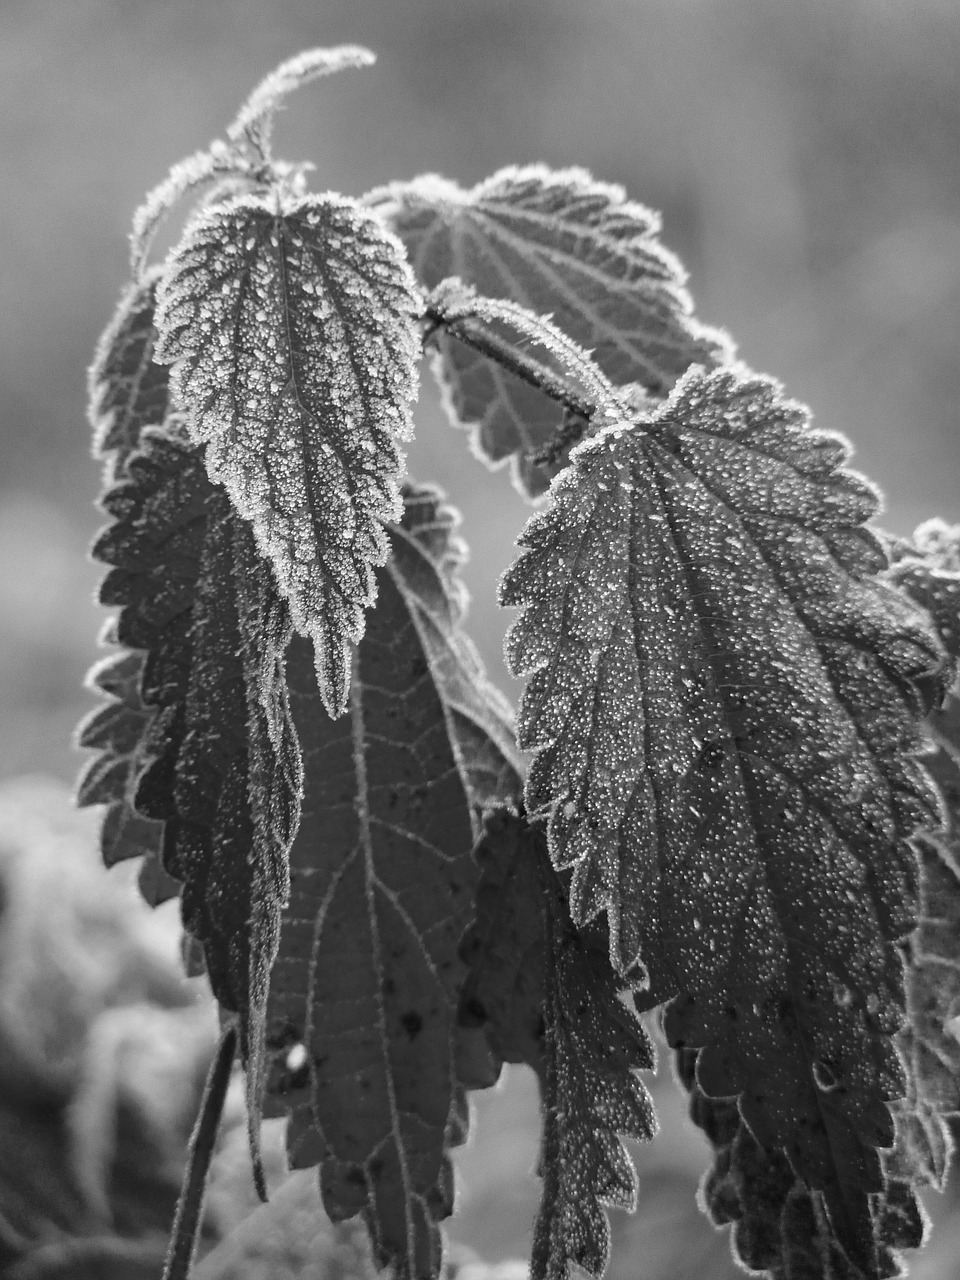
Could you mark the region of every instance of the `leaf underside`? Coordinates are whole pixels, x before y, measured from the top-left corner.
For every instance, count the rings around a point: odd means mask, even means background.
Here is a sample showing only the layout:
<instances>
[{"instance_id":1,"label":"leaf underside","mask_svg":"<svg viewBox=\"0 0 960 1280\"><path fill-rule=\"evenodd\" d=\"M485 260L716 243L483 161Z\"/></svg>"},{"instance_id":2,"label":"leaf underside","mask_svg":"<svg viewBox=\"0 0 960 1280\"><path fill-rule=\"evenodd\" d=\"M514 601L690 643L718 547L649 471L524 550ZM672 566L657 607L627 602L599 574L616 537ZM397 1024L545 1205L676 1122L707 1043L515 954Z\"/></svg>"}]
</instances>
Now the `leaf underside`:
<instances>
[{"instance_id":1,"label":"leaf underside","mask_svg":"<svg viewBox=\"0 0 960 1280\"><path fill-rule=\"evenodd\" d=\"M511 299L537 314L547 314L576 343L592 352L597 364L614 384L639 383L656 395L664 394L694 361L709 366L730 359L731 349L727 337L694 321L681 263L658 242L659 216L627 198L621 187L598 182L582 169L551 170L537 166L505 168L468 192L435 174L392 186L377 194L381 212L406 245L416 277L427 289L454 275L489 297ZM560 428L561 410L540 392L464 345L441 335L436 369L452 421L470 428L476 453L494 465L511 458L520 488L532 496L544 492L556 468L531 463L529 456L550 442Z\"/></svg>"},{"instance_id":2,"label":"leaf underside","mask_svg":"<svg viewBox=\"0 0 960 1280\"><path fill-rule=\"evenodd\" d=\"M917 867L908 836L939 823L938 797L912 753L921 747L920 719L942 693L942 651L923 614L875 577L886 561L877 539L861 525L876 510L876 494L843 466L848 449L838 438L812 431L803 408L783 399L776 384L737 369L687 375L657 414L613 425L576 451L546 510L532 518L520 541L527 550L503 579L501 603L524 606L506 641L509 666L529 679L519 715L519 743L537 751L525 788L530 813L548 815L550 852L557 868L571 868L571 908L578 923L607 913L613 961L624 973L646 969L652 1003L671 999L664 1025L672 1046L699 1048L697 1080L710 1097L738 1096L744 1121L765 1149L785 1151L797 1174L823 1194L838 1241L869 1271L874 1247L868 1197L883 1185L878 1149L894 1138L888 1102L904 1092L904 1070L891 1040L903 1019L903 964L898 946L916 921Z\"/></svg>"},{"instance_id":3,"label":"leaf underside","mask_svg":"<svg viewBox=\"0 0 960 1280\"><path fill-rule=\"evenodd\" d=\"M296 629L314 640L321 697L332 715L345 709L351 644L363 633L363 612L375 599L373 567L385 561L388 543L381 523L401 513L396 479L401 463L397 443L411 434L410 405L415 395L416 294L401 247L375 218L344 197L328 195L288 199L244 196L194 219L166 269L158 306L159 358L171 363L173 398L188 411L193 440L207 444L206 463L211 479L224 485L236 510L251 522L258 547L272 563Z\"/></svg>"},{"instance_id":4,"label":"leaf underside","mask_svg":"<svg viewBox=\"0 0 960 1280\"><path fill-rule=\"evenodd\" d=\"M101 587L101 603L121 606L115 629L118 643L144 652L139 696L152 714L137 748L136 809L163 827L162 856L165 871L180 882L184 926L201 944L213 992L224 1009L239 1016L242 1054L254 1103L262 1067L262 1020L271 963L276 950L281 907L287 896L287 850L295 832L301 781L296 740L286 703L281 660L290 631L286 610L246 523L234 515L224 494L208 481L200 456L171 426L168 432L144 432L140 452L129 458L128 477L110 490L102 503L114 522L98 537L93 554L111 567Z\"/></svg>"},{"instance_id":5,"label":"leaf underside","mask_svg":"<svg viewBox=\"0 0 960 1280\"><path fill-rule=\"evenodd\" d=\"M268 1042L275 1061L268 1104L273 1113L289 1112L288 1151L295 1168L319 1164L324 1207L335 1221L363 1212L380 1266L393 1263L399 1275L436 1276L442 1247L437 1223L453 1210L453 1184L447 1149L465 1136L464 1085L487 1086L496 1078L486 1053L477 1053L477 1034L457 1029L457 996L464 968L456 949L472 913L476 868L471 856L480 805L519 791L512 736L499 699L486 687L478 661L457 630L462 593L450 575L459 558L451 514L432 490L407 489L404 521L390 530L392 558L378 573L378 602L355 654L348 715L334 722L322 713L308 646L294 638L286 670L305 763L305 788L300 829L291 853L291 900L284 919L269 1001Z\"/></svg>"}]
</instances>

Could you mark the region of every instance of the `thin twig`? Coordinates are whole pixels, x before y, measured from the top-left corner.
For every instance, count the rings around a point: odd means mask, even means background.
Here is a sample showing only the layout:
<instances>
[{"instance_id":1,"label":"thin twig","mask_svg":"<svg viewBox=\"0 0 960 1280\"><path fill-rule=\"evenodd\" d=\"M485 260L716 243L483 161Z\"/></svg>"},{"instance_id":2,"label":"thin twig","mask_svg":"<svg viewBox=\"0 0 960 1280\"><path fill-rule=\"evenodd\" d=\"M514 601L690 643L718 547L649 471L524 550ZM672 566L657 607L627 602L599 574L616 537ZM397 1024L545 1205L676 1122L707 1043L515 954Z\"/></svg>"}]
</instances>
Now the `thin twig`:
<instances>
[{"instance_id":1,"label":"thin twig","mask_svg":"<svg viewBox=\"0 0 960 1280\"><path fill-rule=\"evenodd\" d=\"M564 379L534 357L520 352L485 326L465 317L448 321L439 310L427 309L423 317L431 324L423 341L427 341L442 327L454 338L491 359L552 399L585 418L589 419L598 411L595 402L581 394Z\"/></svg>"},{"instance_id":2,"label":"thin twig","mask_svg":"<svg viewBox=\"0 0 960 1280\"><path fill-rule=\"evenodd\" d=\"M190 1139L188 1161L178 1202L162 1280L187 1280L194 1256L205 1195L208 1174L236 1052L237 1034L235 1025L231 1024L223 1032L208 1074L196 1124Z\"/></svg>"}]
</instances>

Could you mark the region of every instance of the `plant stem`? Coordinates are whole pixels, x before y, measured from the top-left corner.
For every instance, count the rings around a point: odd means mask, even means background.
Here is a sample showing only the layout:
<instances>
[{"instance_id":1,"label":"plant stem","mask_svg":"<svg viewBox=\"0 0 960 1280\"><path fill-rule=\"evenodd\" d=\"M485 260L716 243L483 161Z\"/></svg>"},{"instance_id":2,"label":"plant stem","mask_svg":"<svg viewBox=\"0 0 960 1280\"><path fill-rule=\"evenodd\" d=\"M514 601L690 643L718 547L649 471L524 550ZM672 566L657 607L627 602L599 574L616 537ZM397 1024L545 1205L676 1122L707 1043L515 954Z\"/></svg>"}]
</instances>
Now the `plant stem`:
<instances>
[{"instance_id":1,"label":"plant stem","mask_svg":"<svg viewBox=\"0 0 960 1280\"><path fill-rule=\"evenodd\" d=\"M534 357L525 354L495 334L485 324L466 318L448 320L438 311L428 308L423 317L432 325L425 336L426 343L438 328L444 328L452 337L483 354L563 406L588 419L596 413L596 404L573 387L564 379Z\"/></svg>"},{"instance_id":2,"label":"plant stem","mask_svg":"<svg viewBox=\"0 0 960 1280\"><path fill-rule=\"evenodd\" d=\"M188 1161L178 1202L162 1280L187 1280L194 1256L205 1195L208 1174L236 1052L237 1034L235 1025L230 1024L223 1032L208 1074L196 1124L190 1139Z\"/></svg>"}]
</instances>

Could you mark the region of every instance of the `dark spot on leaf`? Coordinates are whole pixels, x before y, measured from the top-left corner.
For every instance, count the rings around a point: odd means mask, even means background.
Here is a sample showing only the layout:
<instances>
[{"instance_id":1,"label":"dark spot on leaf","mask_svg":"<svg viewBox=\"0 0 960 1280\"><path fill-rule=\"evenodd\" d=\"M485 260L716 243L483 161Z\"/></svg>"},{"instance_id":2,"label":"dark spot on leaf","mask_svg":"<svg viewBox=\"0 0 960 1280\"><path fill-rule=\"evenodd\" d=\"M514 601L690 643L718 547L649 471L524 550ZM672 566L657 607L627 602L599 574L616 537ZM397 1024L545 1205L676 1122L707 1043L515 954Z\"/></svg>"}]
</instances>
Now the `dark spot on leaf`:
<instances>
[{"instance_id":1,"label":"dark spot on leaf","mask_svg":"<svg viewBox=\"0 0 960 1280\"><path fill-rule=\"evenodd\" d=\"M420 1014L414 1010L410 1010L403 1014L400 1019L401 1025L411 1041L415 1039L422 1029L423 1024L423 1020Z\"/></svg>"}]
</instances>

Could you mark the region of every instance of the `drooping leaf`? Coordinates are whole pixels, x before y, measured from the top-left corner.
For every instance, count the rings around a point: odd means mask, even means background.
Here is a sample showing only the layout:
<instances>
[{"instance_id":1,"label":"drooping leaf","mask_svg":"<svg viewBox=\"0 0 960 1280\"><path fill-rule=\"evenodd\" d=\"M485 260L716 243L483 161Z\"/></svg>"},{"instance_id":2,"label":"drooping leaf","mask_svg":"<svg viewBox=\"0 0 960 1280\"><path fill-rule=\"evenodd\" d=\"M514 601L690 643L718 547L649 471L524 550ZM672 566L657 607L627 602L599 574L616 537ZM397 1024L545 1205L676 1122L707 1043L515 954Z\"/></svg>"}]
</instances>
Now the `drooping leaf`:
<instances>
[{"instance_id":1,"label":"drooping leaf","mask_svg":"<svg viewBox=\"0 0 960 1280\"><path fill-rule=\"evenodd\" d=\"M657 1132L652 1100L635 1072L655 1067L654 1048L637 1016L618 999L624 984L613 971L606 956L594 957L570 921L565 892L547 857L546 842L541 831L536 853L541 879L545 956L544 1014L546 1045L542 1106L543 1132L540 1161L543 1186L531 1258L531 1280L569 1280L574 1264L596 1278L603 1274L610 1255L610 1230L605 1205L634 1211L637 1197L637 1174L620 1137L647 1140Z\"/></svg>"},{"instance_id":2,"label":"drooping leaf","mask_svg":"<svg viewBox=\"0 0 960 1280\"><path fill-rule=\"evenodd\" d=\"M93 555L112 566L101 587L101 602L120 606L116 629L118 643L146 652L139 690L144 704L156 711L139 746L135 804L142 815L163 824L163 865L181 884L184 927L201 943L213 992L225 1010L237 1014L251 1106L252 1137L256 1134L262 1053L262 1026L270 969L277 945L280 911L288 893L287 853L296 830L300 784L299 756L283 682L282 655L290 633L286 609L246 524L235 515L224 493L210 483L199 455L169 424L166 432L144 432L141 451L128 460L129 478L109 491L103 504L114 521L98 538Z\"/></svg>"},{"instance_id":3,"label":"drooping leaf","mask_svg":"<svg viewBox=\"0 0 960 1280\"><path fill-rule=\"evenodd\" d=\"M375 63L375 54L362 46L342 45L331 48L317 48L305 50L284 62L260 82L246 101L228 130L228 137L235 142L248 141L263 157L268 155L271 128L275 114L283 105L287 95L304 84L349 67L360 68Z\"/></svg>"},{"instance_id":4,"label":"drooping leaf","mask_svg":"<svg viewBox=\"0 0 960 1280\"><path fill-rule=\"evenodd\" d=\"M471 856L481 806L519 789L512 737L499 700L491 696L476 657L458 629L463 594L450 575L460 556L450 511L432 490L408 490L403 523L390 529L392 558L378 573L378 601L354 657L348 717L333 721L322 710L308 647L296 638L290 647L287 675L306 768L301 826L291 853L291 892L270 994L268 1039L277 1064L271 1088L274 1110L289 1112L288 1152L295 1168L319 1164L324 1207L335 1221L363 1212L380 1266L392 1262L398 1275L436 1276L440 1262L439 1221L453 1210L453 1187L447 1149L466 1134L462 1083L492 1084L494 1074L466 1081L456 1012L463 967L456 950L472 911L476 868Z\"/></svg>"},{"instance_id":5,"label":"drooping leaf","mask_svg":"<svg viewBox=\"0 0 960 1280\"><path fill-rule=\"evenodd\" d=\"M731 349L727 337L694 321L681 263L658 242L658 215L627 198L622 188L597 181L580 168L555 171L537 165L505 168L469 191L433 174L372 193L370 198L407 246L414 272L428 289L454 275L489 297L509 299L538 314L548 314L571 339L592 352L600 368L616 384L639 382L655 394L664 394L692 362L713 365L730 359ZM560 409L532 387L469 348L441 336L436 368L453 422L471 429L474 450L493 465L512 458L520 486L533 496L547 488L552 468L532 466L528 457L550 441L561 423Z\"/></svg>"},{"instance_id":6,"label":"drooping leaf","mask_svg":"<svg viewBox=\"0 0 960 1280\"><path fill-rule=\"evenodd\" d=\"M697 1077L709 1096L739 1095L741 1114L764 1149L783 1149L799 1175L824 1194L836 1236L869 1273L874 1245L867 1197L883 1185L878 1149L894 1138L887 1102L904 1092L903 1068L891 1041L903 1019L901 940L916 923L916 858L907 841L919 828L939 825L938 798L913 754L921 745L920 720L942 691L942 651L923 614L876 577L886 557L863 523L877 508L875 492L844 468L845 442L811 429L805 409L783 398L776 383L736 370L688 373L657 414L613 424L575 451L547 510L532 518L520 541L527 549L503 580L502 603L525 606L508 637L507 656L514 674L530 676L519 716L519 745L538 750L525 787L530 812L548 815L550 851L557 868L572 868L571 909L577 923L607 913L613 962L623 971L647 970L654 1000L672 999L664 1023L671 1045L701 1048Z\"/></svg>"},{"instance_id":7,"label":"drooping leaf","mask_svg":"<svg viewBox=\"0 0 960 1280\"><path fill-rule=\"evenodd\" d=\"M252 524L258 547L272 562L296 628L315 642L320 692L331 715L345 709L350 646L363 632L363 611L374 598L373 566L384 562L388 544L381 522L399 516L397 441L409 436L417 341L412 319L418 303L401 247L376 219L347 199L333 195L287 198L241 198L195 219L171 259L160 290L158 355L172 364L171 383L176 400L190 411L190 430L196 442L207 442L206 464L211 478L225 487L236 509Z\"/></svg>"}]
</instances>

